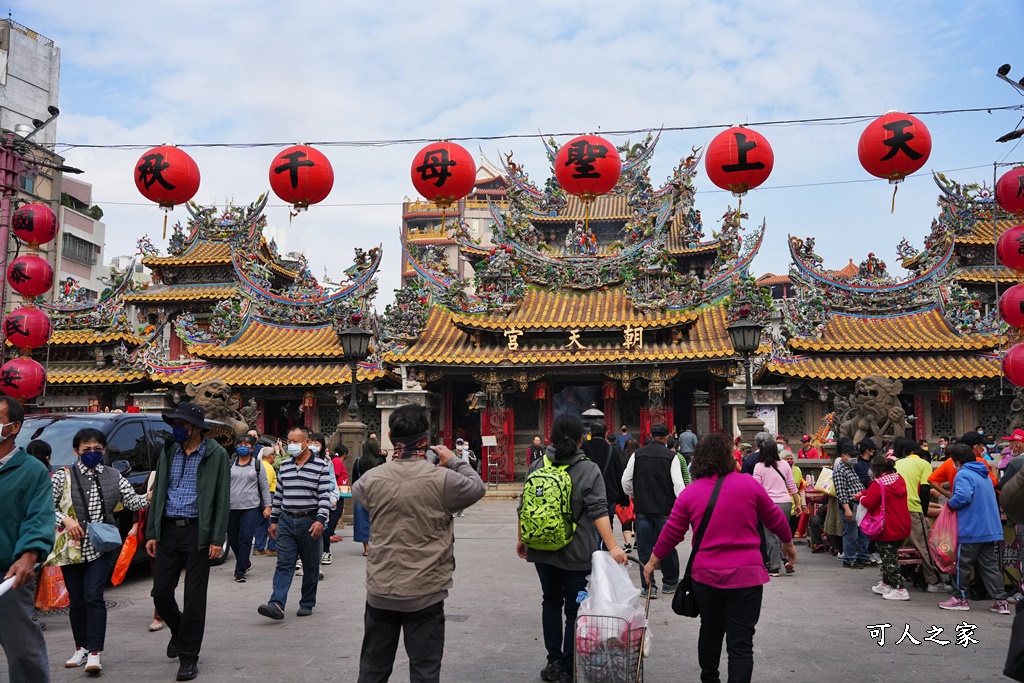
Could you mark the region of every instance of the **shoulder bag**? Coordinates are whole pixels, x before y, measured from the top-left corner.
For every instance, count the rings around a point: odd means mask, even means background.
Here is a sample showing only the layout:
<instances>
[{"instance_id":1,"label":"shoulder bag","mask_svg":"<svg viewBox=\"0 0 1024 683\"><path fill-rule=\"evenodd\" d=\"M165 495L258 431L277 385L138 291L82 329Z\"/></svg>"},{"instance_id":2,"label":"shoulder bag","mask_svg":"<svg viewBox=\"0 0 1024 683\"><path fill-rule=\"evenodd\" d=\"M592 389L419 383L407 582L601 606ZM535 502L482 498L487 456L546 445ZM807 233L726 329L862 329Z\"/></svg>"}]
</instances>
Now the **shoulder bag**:
<instances>
[{"instance_id":1,"label":"shoulder bag","mask_svg":"<svg viewBox=\"0 0 1024 683\"><path fill-rule=\"evenodd\" d=\"M676 614L692 618L698 617L700 613L693 591L692 580L692 572L693 564L712 514L724 480L728 475L722 476L720 475L716 483L699 527L695 534L691 551L684 575L678 586L672 602L672 609Z\"/></svg>"},{"instance_id":2,"label":"shoulder bag","mask_svg":"<svg viewBox=\"0 0 1024 683\"><path fill-rule=\"evenodd\" d=\"M90 518L86 526L89 541L93 548L101 553L105 553L121 549L122 541L119 529L115 525L106 523L105 521L93 522ZM86 507L86 514L88 517L88 498L81 483L80 474L76 465L71 467L83 503ZM102 515L100 519L105 520L107 516L106 507L98 472L96 478L97 493L100 499Z\"/></svg>"},{"instance_id":3,"label":"shoulder bag","mask_svg":"<svg viewBox=\"0 0 1024 683\"><path fill-rule=\"evenodd\" d=\"M862 531L871 538L875 538L883 533L884 527L885 505L885 487L880 480L876 481L880 488L880 504L878 508L872 511L867 512L859 524ZM863 502L859 508L864 508Z\"/></svg>"}]
</instances>

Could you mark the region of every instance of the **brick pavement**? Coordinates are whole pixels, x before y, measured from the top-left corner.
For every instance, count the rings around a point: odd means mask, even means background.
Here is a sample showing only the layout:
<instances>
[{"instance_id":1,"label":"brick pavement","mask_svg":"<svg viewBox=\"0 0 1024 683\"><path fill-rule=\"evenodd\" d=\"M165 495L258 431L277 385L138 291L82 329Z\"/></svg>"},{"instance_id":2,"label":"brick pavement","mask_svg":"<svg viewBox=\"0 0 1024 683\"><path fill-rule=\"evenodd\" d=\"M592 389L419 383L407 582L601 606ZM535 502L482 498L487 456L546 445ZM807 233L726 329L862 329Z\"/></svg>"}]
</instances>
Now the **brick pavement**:
<instances>
[{"instance_id":1,"label":"brick pavement","mask_svg":"<svg viewBox=\"0 0 1024 683\"><path fill-rule=\"evenodd\" d=\"M766 587L764 605L755 641L755 681L906 681L1007 680L1000 675L1012 618L991 614L981 602L968 613L943 612L934 605L943 597L913 590L910 603L887 603L869 592L874 570L844 570L837 560L801 549L796 575L775 579ZM198 680L212 682L257 680L261 682L354 681L359 651L364 594L364 561L347 528L321 585L317 612L310 618L296 619L298 582L293 586L285 622L273 622L258 615L255 608L269 597L273 558L256 557L250 580L243 585L232 582L231 563L212 571L207 631ZM455 587L447 603L447 641L442 680L454 682L535 682L545 659L540 630L539 584L531 567L514 555L515 502L489 499L473 507L457 523ZM103 679L120 682L173 681L177 665L163 655L168 632L151 634L146 630L152 613L147 566L135 567L122 587L108 587L107 598L118 604L110 613ZM652 653L645 666L645 681L697 681L696 642L698 622L674 616L664 597L651 603ZM86 679L83 670L60 668L73 649L66 616L45 617L54 682ZM964 620L978 627L974 634L979 642L966 648L931 643L895 645L907 623L913 636L922 642L932 624L945 629L940 638L950 637L956 624ZM870 638L866 624L891 623L883 649ZM406 683L409 675L401 648L392 681ZM5 662L0 657L0 681L6 680Z\"/></svg>"}]
</instances>

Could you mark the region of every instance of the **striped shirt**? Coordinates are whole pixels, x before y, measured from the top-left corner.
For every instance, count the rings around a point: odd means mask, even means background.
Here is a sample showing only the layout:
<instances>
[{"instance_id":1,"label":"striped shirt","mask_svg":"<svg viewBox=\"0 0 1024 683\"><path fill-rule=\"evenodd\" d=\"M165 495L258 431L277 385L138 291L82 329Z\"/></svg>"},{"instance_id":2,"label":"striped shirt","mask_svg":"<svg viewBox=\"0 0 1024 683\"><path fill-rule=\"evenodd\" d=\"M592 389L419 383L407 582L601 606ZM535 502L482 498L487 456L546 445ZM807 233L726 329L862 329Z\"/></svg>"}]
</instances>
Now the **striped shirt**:
<instances>
[{"instance_id":1,"label":"striped shirt","mask_svg":"<svg viewBox=\"0 0 1024 683\"><path fill-rule=\"evenodd\" d=\"M311 455L301 467L296 466L296 459L292 456L282 463L278 476L272 506L271 523L277 523L282 512L299 513L317 510L317 520L326 525L330 512L330 495L337 487L332 466L330 462Z\"/></svg>"}]
</instances>

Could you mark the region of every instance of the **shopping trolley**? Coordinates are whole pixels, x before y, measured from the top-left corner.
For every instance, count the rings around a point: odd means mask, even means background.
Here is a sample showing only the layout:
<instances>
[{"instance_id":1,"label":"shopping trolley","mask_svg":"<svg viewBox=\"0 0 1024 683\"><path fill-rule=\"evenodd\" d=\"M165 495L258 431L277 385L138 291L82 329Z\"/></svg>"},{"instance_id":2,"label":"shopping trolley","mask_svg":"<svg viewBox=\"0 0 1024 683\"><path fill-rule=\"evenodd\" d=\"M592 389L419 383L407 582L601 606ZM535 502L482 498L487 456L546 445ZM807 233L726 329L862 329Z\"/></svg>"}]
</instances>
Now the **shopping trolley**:
<instances>
[{"instance_id":1,"label":"shopping trolley","mask_svg":"<svg viewBox=\"0 0 1024 683\"><path fill-rule=\"evenodd\" d=\"M646 635L646 618L649 613L650 595L648 590L645 607L645 622L643 626L637 626L628 619L618 616L588 614L578 616L575 623L574 654L574 683L642 683L644 651ZM627 557L631 561L643 566L637 558Z\"/></svg>"}]
</instances>

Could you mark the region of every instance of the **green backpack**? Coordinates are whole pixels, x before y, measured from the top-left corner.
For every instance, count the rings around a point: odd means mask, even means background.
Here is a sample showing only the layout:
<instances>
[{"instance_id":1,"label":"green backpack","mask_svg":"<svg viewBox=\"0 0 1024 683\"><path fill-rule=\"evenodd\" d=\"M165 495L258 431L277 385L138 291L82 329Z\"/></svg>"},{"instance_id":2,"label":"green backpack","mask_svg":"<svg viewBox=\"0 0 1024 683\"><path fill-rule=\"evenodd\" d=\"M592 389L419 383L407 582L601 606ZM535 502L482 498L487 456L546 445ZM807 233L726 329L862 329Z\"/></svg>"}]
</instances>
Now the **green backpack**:
<instances>
[{"instance_id":1,"label":"green backpack","mask_svg":"<svg viewBox=\"0 0 1024 683\"><path fill-rule=\"evenodd\" d=\"M537 550L554 551L567 546L571 541L577 526L573 518L571 506L572 481L568 472L570 465L555 465L548 457L544 455L544 465L536 469L528 475L525 481L523 495L523 502L520 514L520 525L522 540L526 546Z\"/></svg>"}]
</instances>

